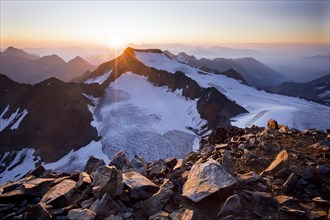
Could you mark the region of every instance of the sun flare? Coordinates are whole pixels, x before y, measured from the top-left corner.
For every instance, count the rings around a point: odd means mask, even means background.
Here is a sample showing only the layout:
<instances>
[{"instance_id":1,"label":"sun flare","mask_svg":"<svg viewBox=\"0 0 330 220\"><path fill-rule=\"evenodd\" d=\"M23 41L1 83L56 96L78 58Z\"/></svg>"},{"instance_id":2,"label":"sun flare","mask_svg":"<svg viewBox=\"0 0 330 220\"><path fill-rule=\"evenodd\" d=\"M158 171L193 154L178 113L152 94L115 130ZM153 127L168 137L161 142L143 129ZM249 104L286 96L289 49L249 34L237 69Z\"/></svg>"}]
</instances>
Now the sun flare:
<instances>
[{"instance_id":1,"label":"sun flare","mask_svg":"<svg viewBox=\"0 0 330 220\"><path fill-rule=\"evenodd\" d=\"M124 45L124 44L120 37L112 37L109 43L109 46L115 49L119 49L123 47Z\"/></svg>"}]
</instances>

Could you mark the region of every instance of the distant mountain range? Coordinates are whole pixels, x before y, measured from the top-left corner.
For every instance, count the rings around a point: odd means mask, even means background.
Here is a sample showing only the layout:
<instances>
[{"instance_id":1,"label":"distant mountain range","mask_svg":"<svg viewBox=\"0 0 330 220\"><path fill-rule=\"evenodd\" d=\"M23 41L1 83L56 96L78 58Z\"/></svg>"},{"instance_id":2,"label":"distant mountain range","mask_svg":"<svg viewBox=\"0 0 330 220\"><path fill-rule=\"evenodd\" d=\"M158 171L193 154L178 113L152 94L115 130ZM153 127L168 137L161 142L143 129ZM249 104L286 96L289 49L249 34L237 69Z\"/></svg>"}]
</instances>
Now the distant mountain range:
<instances>
[{"instance_id":1,"label":"distant mountain range","mask_svg":"<svg viewBox=\"0 0 330 220\"><path fill-rule=\"evenodd\" d=\"M324 76L314 80L307 82L303 83L285 82L277 86L268 88L265 90L272 92L284 95L298 97L317 102L323 104L330 105L330 74Z\"/></svg>"},{"instance_id":2,"label":"distant mountain range","mask_svg":"<svg viewBox=\"0 0 330 220\"><path fill-rule=\"evenodd\" d=\"M255 87L273 86L282 83L287 79L284 76L267 66L263 64L257 60L251 57L233 59L217 58L212 60L204 58L198 59L192 55L187 55L186 53L182 52L176 55L171 54L167 50L166 54L173 59L175 59L181 62L197 68L206 68L221 72L225 71L229 69L233 69L241 75L247 83Z\"/></svg>"},{"instance_id":3,"label":"distant mountain range","mask_svg":"<svg viewBox=\"0 0 330 220\"><path fill-rule=\"evenodd\" d=\"M6 75L18 82L25 83L36 83L51 77L55 77L64 81L69 81L74 78L80 76L88 70L94 70L95 66L92 65L80 57L78 56L68 62L66 62L60 57L54 54L48 56L40 57L37 55L29 54L23 50L12 47L8 47L4 52L1 52L1 60L0 69L1 73Z\"/></svg>"}]
</instances>

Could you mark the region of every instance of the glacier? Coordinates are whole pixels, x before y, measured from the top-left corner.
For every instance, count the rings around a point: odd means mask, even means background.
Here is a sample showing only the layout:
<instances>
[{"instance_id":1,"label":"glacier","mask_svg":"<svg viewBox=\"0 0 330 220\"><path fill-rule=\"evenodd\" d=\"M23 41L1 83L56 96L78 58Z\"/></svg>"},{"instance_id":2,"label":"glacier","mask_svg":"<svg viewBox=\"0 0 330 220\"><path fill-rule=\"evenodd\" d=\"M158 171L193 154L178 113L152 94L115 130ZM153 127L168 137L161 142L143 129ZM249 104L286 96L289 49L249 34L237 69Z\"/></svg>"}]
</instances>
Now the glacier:
<instances>
[{"instance_id":1,"label":"glacier","mask_svg":"<svg viewBox=\"0 0 330 220\"><path fill-rule=\"evenodd\" d=\"M166 87L155 87L145 77L129 72L123 74L109 85L105 95L100 101L94 111L96 123L92 122L96 127L101 138L104 153L112 158L119 150L125 150L130 158L139 155L150 161L154 159L173 156L182 157L190 151L199 149L199 136L189 128L200 130L207 122L200 117L196 107L196 100L189 100L182 96L179 90L172 92Z\"/></svg>"},{"instance_id":2,"label":"glacier","mask_svg":"<svg viewBox=\"0 0 330 220\"><path fill-rule=\"evenodd\" d=\"M236 80L223 75L213 74L196 69L187 65L171 59L162 53L142 52L133 52L138 59L147 66L173 73L177 71L183 72L189 77L195 80L200 86L205 88L209 87L213 87L225 95L229 99L237 103L250 112L231 118L232 125L239 127L249 127L253 125L264 127L267 123L268 119L272 118L276 120L280 123L301 130L311 128L315 128L325 130L330 127L330 107L302 99L275 94L268 93L262 90L258 90L253 87L248 86L241 83Z\"/></svg>"}]
</instances>

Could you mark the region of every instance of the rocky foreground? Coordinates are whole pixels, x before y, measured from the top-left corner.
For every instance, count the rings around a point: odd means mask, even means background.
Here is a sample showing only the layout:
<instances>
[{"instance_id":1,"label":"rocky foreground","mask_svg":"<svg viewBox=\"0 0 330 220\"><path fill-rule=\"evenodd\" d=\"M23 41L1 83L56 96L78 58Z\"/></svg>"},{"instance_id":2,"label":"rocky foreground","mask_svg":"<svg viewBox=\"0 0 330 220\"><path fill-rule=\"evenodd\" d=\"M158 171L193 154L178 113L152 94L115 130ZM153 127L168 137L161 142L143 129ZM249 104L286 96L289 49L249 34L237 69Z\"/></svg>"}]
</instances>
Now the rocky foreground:
<instances>
[{"instance_id":1,"label":"rocky foreground","mask_svg":"<svg viewBox=\"0 0 330 220\"><path fill-rule=\"evenodd\" d=\"M314 129L300 131L279 125L271 119L267 128L254 127L245 129L235 128L219 128L212 133L207 141L201 141L201 152L192 152L184 159L173 158L161 159L148 163L142 158L137 156L129 161L124 151L118 152L109 165L96 158L92 157L88 160L83 172L77 171L71 174L53 172L40 166L15 182L6 183L0 186L0 219L69 219L73 220L92 219L122 220L143 219L173 219L177 220L210 219L330 219L330 135Z\"/></svg>"}]
</instances>

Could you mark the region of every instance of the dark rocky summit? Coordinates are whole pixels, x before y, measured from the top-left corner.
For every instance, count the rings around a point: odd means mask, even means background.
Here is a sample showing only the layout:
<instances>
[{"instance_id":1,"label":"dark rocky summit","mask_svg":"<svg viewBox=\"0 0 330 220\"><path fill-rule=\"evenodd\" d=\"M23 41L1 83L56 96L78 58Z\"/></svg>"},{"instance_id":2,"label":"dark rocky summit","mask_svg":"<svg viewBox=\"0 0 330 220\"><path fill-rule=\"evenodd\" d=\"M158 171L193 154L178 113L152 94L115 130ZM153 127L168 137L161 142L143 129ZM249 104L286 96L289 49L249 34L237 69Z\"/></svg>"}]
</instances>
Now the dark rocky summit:
<instances>
[{"instance_id":1,"label":"dark rocky summit","mask_svg":"<svg viewBox=\"0 0 330 220\"><path fill-rule=\"evenodd\" d=\"M130 161L123 151L118 153L108 165L93 156L87 162L84 172L76 171L72 173L58 173L38 167L15 182L10 182L0 185L0 219L96 219L119 220L148 219L152 220L161 219L185 220L200 219L330 219L330 137L325 132L313 129L300 131L279 125L276 129L271 128L274 121L267 128L254 127L243 129L234 127L214 129L208 140L200 142L201 148L199 152L192 152L183 159L171 158L146 163L143 158L137 156Z\"/></svg>"}]
</instances>

